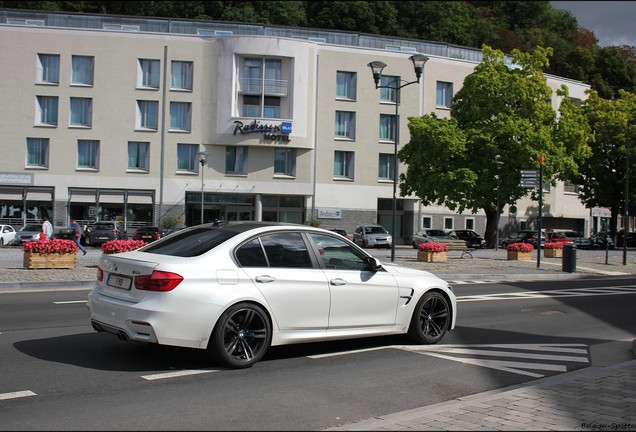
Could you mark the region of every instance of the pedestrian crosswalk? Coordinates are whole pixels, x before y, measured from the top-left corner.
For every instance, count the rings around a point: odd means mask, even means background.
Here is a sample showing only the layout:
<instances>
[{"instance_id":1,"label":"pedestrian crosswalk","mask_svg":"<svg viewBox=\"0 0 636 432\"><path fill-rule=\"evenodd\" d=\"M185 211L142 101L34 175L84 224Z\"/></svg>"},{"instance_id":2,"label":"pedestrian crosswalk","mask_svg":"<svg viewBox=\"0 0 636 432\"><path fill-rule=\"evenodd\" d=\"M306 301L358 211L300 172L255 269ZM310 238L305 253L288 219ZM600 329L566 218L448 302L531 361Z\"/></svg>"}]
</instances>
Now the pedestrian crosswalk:
<instances>
[{"instance_id":1,"label":"pedestrian crosswalk","mask_svg":"<svg viewBox=\"0 0 636 432\"><path fill-rule=\"evenodd\" d=\"M590 362L589 346L584 344L562 344L543 343L539 344L495 344L439 345L395 345L309 356L309 358L316 359L361 353L386 349L395 349L443 359L470 365L478 366L536 378L541 378L550 374L561 373L587 366Z\"/></svg>"},{"instance_id":2,"label":"pedestrian crosswalk","mask_svg":"<svg viewBox=\"0 0 636 432\"><path fill-rule=\"evenodd\" d=\"M471 345L404 346L400 349L424 355L458 362L538 378L543 377L550 373L562 373L572 369L581 367L589 364L589 354L588 346L583 344L477 344Z\"/></svg>"},{"instance_id":3,"label":"pedestrian crosswalk","mask_svg":"<svg viewBox=\"0 0 636 432\"><path fill-rule=\"evenodd\" d=\"M630 294L636 294L636 286L615 286L611 287L602 287L582 288L555 290L536 291L514 292L461 296L457 297L457 302L493 301L498 300L510 300L529 299L552 298L574 297L585 296L609 295Z\"/></svg>"}]
</instances>

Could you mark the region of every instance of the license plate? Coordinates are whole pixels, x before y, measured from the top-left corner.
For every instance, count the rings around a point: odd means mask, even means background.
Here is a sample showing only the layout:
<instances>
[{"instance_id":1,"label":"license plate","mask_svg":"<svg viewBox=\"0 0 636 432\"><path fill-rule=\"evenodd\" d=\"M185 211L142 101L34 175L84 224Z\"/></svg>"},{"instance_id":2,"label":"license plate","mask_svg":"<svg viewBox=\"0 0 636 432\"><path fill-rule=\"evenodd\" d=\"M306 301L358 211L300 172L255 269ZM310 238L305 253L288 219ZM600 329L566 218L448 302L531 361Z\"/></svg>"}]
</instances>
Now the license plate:
<instances>
[{"instance_id":1,"label":"license plate","mask_svg":"<svg viewBox=\"0 0 636 432\"><path fill-rule=\"evenodd\" d=\"M130 290L132 280L129 278L112 274L108 276L107 285L109 286L118 288L123 289Z\"/></svg>"}]
</instances>

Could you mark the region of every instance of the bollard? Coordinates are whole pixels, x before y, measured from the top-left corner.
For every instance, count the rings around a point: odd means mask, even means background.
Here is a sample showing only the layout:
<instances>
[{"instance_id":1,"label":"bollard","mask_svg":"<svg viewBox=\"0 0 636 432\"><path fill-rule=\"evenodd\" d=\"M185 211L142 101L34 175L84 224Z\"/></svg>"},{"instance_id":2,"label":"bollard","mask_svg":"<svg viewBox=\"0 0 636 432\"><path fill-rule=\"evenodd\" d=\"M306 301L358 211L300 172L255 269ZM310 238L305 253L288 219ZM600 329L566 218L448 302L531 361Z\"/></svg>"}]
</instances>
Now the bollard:
<instances>
[{"instance_id":1,"label":"bollard","mask_svg":"<svg viewBox=\"0 0 636 432\"><path fill-rule=\"evenodd\" d=\"M572 243L567 243L563 245L562 266L562 271L572 273L576 273L576 246Z\"/></svg>"}]
</instances>

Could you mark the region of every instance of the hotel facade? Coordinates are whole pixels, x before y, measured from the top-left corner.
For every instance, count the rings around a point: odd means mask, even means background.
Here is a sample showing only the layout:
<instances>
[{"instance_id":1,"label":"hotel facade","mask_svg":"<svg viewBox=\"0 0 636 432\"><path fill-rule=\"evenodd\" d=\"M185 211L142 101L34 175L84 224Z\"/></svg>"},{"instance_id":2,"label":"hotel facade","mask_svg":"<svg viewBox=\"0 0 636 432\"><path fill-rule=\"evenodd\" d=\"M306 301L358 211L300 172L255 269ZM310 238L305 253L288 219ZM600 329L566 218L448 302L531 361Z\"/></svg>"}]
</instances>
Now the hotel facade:
<instances>
[{"instance_id":1,"label":"hotel facade","mask_svg":"<svg viewBox=\"0 0 636 432\"><path fill-rule=\"evenodd\" d=\"M397 131L400 147L409 141L408 117L434 113L439 117L450 117L452 97L482 58L480 50L441 43L339 32L219 22L0 10L1 96L0 223L21 226L48 216L56 226L66 226L71 218L87 224L97 220L120 220L129 232L143 225L160 225L167 217L187 226L218 219L276 221L298 223L319 222L321 227L354 230L359 224L383 224L391 233L393 217L394 155ZM455 213L444 207L423 206L416 196L396 197L396 244L410 244L413 233L422 228L485 230L485 214ZM608 215L604 209L587 209L580 203L575 186L562 183L545 191L542 226L588 232L600 230ZM536 227L538 203L527 198L505 208L500 220L500 234ZM368 63L378 60L386 64L381 83L416 80L410 56L418 53L428 56L420 82L402 89L397 120L395 90L376 89ZM565 83L572 98L583 100L589 84L548 75L555 110L561 102L555 90Z\"/></svg>"}]
</instances>

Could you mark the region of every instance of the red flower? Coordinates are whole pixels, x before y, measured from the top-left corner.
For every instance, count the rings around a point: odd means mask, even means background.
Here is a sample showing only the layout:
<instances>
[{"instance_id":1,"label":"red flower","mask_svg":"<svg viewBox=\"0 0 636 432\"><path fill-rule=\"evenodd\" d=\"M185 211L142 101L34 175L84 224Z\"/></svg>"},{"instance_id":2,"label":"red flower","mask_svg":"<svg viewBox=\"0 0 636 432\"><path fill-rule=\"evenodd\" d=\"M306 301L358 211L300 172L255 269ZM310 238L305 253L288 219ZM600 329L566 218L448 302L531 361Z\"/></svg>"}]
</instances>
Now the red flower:
<instances>
[{"instance_id":1,"label":"red flower","mask_svg":"<svg viewBox=\"0 0 636 432\"><path fill-rule=\"evenodd\" d=\"M563 249L564 242L548 242L544 244L544 248L547 249Z\"/></svg>"},{"instance_id":2,"label":"red flower","mask_svg":"<svg viewBox=\"0 0 636 432\"><path fill-rule=\"evenodd\" d=\"M434 242L427 242L423 243L420 243L418 249L419 251L432 252L444 252L448 251L448 247L447 245Z\"/></svg>"},{"instance_id":3,"label":"red flower","mask_svg":"<svg viewBox=\"0 0 636 432\"><path fill-rule=\"evenodd\" d=\"M48 241L40 241L28 242L23 244L23 251L27 253L54 254L64 254L77 253L78 249L77 245L74 240L53 239Z\"/></svg>"},{"instance_id":4,"label":"red flower","mask_svg":"<svg viewBox=\"0 0 636 432\"><path fill-rule=\"evenodd\" d=\"M101 247L103 254L112 254L130 251L135 250L147 244L147 243L142 240L112 240L104 243Z\"/></svg>"},{"instance_id":5,"label":"red flower","mask_svg":"<svg viewBox=\"0 0 636 432\"><path fill-rule=\"evenodd\" d=\"M535 249L534 248L531 244L527 243L520 242L516 243L509 244L506 249L509 251L526 252L531 252Z\"/></svg>"}]
</instances>

